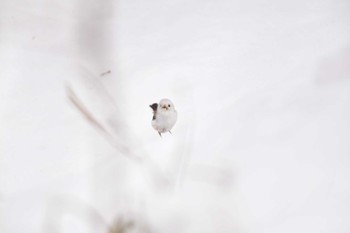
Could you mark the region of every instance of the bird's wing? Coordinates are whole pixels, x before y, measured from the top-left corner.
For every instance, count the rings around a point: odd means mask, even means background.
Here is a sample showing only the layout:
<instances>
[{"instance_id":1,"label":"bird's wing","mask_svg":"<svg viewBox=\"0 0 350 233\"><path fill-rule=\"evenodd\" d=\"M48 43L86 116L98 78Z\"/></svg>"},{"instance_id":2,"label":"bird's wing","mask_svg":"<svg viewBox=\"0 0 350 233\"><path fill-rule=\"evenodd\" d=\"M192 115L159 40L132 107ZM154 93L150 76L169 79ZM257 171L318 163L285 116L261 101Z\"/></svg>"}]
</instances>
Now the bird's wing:
<instances>
[{"instance_id":1,"label":"bird's wing","mask_svg":"<svg viewBox=\"0 0 350 233\"><path fill-rule=\"evenodd\" d=\"M158 105L157 103L153 103L153 104L149 106L152 108L153 112L153 116L152 120L155 120L156 118L156 116Z\"/></svg>"},{"instance_id":2,"label":"bird's wing","mask_svg":"<svg viewBox=\"0 0 350 233\"><path fill-rule=\"evenodd\" d=\"M151 105L150 106L154 112L157 111L158 105L157 103L154 103Z\"/></svg>"}]
</instances>

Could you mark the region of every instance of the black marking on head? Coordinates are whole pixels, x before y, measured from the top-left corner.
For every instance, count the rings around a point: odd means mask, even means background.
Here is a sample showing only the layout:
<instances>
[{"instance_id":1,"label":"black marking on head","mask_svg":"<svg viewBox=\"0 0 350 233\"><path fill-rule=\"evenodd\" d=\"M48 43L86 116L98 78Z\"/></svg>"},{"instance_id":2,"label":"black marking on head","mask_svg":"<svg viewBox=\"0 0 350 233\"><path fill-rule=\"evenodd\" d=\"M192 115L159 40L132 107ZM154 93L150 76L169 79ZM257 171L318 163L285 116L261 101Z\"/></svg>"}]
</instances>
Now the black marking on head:
<instances>
[{"instance_id":1,"label":"black marking on head","mask_svg":"<svg viewBox=\"0 0 350 233\"><path fill-rule=\"evenodd\" d=\"M154 103L151 105L150 106L154 112L156 112L158 107L158 104L156 103Z\"/></svg>"}]
</instances>

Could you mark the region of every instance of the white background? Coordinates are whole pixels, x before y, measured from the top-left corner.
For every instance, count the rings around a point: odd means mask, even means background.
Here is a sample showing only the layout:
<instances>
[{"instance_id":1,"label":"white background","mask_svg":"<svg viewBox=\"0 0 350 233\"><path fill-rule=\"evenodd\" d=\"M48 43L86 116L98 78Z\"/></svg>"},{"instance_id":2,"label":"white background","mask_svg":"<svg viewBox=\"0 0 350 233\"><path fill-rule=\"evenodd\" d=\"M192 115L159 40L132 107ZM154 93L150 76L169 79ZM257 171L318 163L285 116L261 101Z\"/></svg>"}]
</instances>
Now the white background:
<instances>
[{"instance_id":1,"label":"white background","mask_svg":"<svg viewBox=\"0 0 350 233\"><path fill-rule=\"evenodd\" d=\"M350 232L350 4L347 0L247 1L214 1L184 0L164 1L112 0L98 1L66 0L40 1L0 0L0 229L2 233L25 232L108 232L108 226L130 221L134 224L130 232L185 232L253 232L259 233L330 232ZM165 134L161 139L149 124L153 113L148 106L164 97L172 99L178 112L178 121L173 130L173 135ZM71 91L109 134L102 131L70 102Z\"/></svg>"}]
</instances>

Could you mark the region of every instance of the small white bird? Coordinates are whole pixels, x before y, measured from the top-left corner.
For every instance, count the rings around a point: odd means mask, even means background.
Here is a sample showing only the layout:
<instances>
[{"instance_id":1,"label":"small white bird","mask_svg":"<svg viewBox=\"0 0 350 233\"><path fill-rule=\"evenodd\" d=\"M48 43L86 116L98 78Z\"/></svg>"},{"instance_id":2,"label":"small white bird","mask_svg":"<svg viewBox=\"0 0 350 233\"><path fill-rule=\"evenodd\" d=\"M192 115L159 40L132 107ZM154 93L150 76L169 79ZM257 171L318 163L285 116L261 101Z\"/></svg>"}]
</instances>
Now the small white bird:
<instances>
[{"instance_id":1,"label":"small white bird","mask_svg":"<svg viewBox=\"0 0 350 233\"><path fill-rule=\"evenodd\" d=\"M161 137L161 133L165 133L167 132L171 133L170 129L171 130L175 124L177 120L177 112L173 103L168 99L163 99L158 103L160 104L154 103L153 104L149 106L151 107L153 111L153 115L152 122L151 121L152 126L159 134Z\"/></svg>"}]
</instances>

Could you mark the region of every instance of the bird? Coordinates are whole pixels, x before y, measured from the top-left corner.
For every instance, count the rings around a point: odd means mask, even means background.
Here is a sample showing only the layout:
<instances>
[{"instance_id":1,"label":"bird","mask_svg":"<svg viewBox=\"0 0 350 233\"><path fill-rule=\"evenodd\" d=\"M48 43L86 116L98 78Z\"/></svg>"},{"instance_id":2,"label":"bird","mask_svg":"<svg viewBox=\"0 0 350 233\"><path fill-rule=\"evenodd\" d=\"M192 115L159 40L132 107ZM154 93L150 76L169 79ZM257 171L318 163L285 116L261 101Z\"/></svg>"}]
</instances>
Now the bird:
<instances>
[{"instance_id":1,"label":"bird","mask_svg":"<svg viewBox=\"0 0 350 233\"><path fill-rule=\"evenodd\" d=\"M157 131L161 138L163 132L164 133L169 132L171 135L171 130L175 124L177 120L177 112L173 103L171 100L165 98L161 100L160 101L158 105L158 103L154 103L148 106L153 110L153 115L151 123L152 127Z\"/></svg>"}]
</instances>

